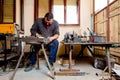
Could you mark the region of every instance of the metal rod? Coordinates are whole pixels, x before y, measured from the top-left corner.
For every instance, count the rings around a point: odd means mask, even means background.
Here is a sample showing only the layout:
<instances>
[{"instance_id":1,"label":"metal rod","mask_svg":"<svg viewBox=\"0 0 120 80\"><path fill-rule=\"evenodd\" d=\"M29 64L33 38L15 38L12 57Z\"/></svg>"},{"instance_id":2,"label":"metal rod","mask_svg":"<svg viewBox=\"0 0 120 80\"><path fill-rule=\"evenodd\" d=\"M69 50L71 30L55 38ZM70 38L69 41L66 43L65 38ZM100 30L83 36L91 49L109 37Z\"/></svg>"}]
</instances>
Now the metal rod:
<instances>
[{"instance_id":1,"label":"metal rod","mask_svg":"<svg viewBox=\"0 0 120 80\"><path fill-rule=\"evenodd\" d=\"M17 71L19 65L24 54L24 48L22 46L22 52L18 61L15 69L10 79L10 80L14 80L14 77Z\"/></svg>"},{"instance_id":2,"label":"metal rod","mask_svg":"<svg viewBox=\"0 0 120 80\"><path fill-rule=\"evenodd\" d=\"M48 59L44 46L44 44L41 44L44 55L45 58L48 66L52 75L51 77L54 79L55 77L53 72L52 74L52 69L50 64L48 60Z\"/></svg>"}]
</instances>

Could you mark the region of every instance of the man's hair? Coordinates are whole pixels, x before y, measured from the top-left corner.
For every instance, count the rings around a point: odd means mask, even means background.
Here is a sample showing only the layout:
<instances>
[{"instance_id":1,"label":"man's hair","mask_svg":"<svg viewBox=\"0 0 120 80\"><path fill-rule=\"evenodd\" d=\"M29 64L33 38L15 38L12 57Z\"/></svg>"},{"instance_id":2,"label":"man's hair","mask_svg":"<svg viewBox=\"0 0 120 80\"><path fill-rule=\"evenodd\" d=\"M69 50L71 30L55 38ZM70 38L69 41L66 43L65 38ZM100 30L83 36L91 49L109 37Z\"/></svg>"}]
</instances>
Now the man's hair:
<instances>
[{"instance_id":1,"label":"man's hair","mask_svg":"<svg viewBox=\"0 0 120 80\"><path fill-rule=\"evenodd\" d=\"M44 18L46 18L48 20L53 19L53 14L50 12L49 12L45 14Z\"/></svg>"}]
</instances>

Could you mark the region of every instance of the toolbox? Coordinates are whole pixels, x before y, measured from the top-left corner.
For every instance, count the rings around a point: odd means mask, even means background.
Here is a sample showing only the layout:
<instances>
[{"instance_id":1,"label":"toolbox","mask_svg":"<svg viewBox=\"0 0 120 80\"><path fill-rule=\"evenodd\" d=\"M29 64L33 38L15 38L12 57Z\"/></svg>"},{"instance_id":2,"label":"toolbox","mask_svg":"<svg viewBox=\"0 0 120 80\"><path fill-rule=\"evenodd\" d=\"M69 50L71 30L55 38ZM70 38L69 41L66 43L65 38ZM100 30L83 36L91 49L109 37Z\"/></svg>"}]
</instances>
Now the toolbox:
<instances>
[{"instance_id":1,"label":"toolbox","mask_svg":"<svg viewBox=\"0 0 120 80\"><path fill-rule=\"evenodd\" d=\"M14 34L15 33L14 24L0 24L0 33L5 34Z\"/></svg>"},{"instance_id":2,"label":"toolbox","mask_svg":"<svg viewBox=\"0 0 120 80\"><path fill-rule=\"evenodd\" d=\"M90 36L90 42L106 42L106 40L104 36L99 36L95 35L97 36Z\"/></svg>"}]
</instances>

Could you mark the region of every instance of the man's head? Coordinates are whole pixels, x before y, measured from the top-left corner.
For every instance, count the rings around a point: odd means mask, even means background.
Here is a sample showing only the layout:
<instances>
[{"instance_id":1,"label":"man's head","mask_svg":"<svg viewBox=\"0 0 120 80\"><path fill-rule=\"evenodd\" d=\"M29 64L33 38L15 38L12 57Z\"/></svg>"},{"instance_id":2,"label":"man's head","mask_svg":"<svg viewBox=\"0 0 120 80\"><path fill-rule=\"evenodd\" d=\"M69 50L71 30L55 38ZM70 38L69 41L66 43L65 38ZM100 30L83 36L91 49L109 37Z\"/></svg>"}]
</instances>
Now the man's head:
<instances>
[{"instance_id":1,"label":"man's head","mask_svg":"<svg viewBox=\"0 0 120 80\"><path fill-rule=\"evenodd\" d=\"M51 25L53 21L53 14L49 12L47 13L46 13L44 17L45 23L47 26Z\"/></svg>"}]
</instances>

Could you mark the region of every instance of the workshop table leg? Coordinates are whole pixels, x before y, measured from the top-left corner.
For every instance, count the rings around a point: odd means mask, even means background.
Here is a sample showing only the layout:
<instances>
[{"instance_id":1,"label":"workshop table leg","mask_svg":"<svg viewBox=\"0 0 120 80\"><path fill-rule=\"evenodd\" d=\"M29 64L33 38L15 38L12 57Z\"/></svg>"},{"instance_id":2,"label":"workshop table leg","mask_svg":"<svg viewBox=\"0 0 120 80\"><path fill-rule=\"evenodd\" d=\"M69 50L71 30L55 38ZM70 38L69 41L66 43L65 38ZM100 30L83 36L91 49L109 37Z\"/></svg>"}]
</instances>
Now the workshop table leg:
<instances>
[{"instance_id":1,"label":"workshop table leg","mask_svg":"<svg viewBox=\"0 0 120 80\"><path fill-rule=\"evenodd\" d=\"M72 67L71 69L72 61L72 49L69 54L69 68L71 71Z\"/></svg>"},{"instance_id":2,"label":"workshop table leg","mask_svg":"<svg viewBox=\"0 0 120 80\"><path fill-rule=\"evenodd\" d=\"M39 69L39 50L36 54L37 60L37 68L35 69Z\"/></svg>"},{"instance_id":3,"label":"workshop table leg","mask_svg":"<svg viewBox=\"0 0 120 80\"><path fill-rule=\"evenodd\" d=\"M107 59L108 71L111 77L111 67L110 54L109 47L105 47L106 49L106 55Z\"/></svg>"},{"instance_id":4,"label":"workshop table leg","mask_svg":"<svg viewBox=\"0 0 120 80\"><path fill-rule=\"evenodd\" d=\"M72 69L72 55L73 49L73 45L70 45L69 58L69 67L66 69L60 69L60 72L55 72L55 75L77 75L82 73L78 72L81 70L77 69Z\"/></svg>"}]
</instances>

